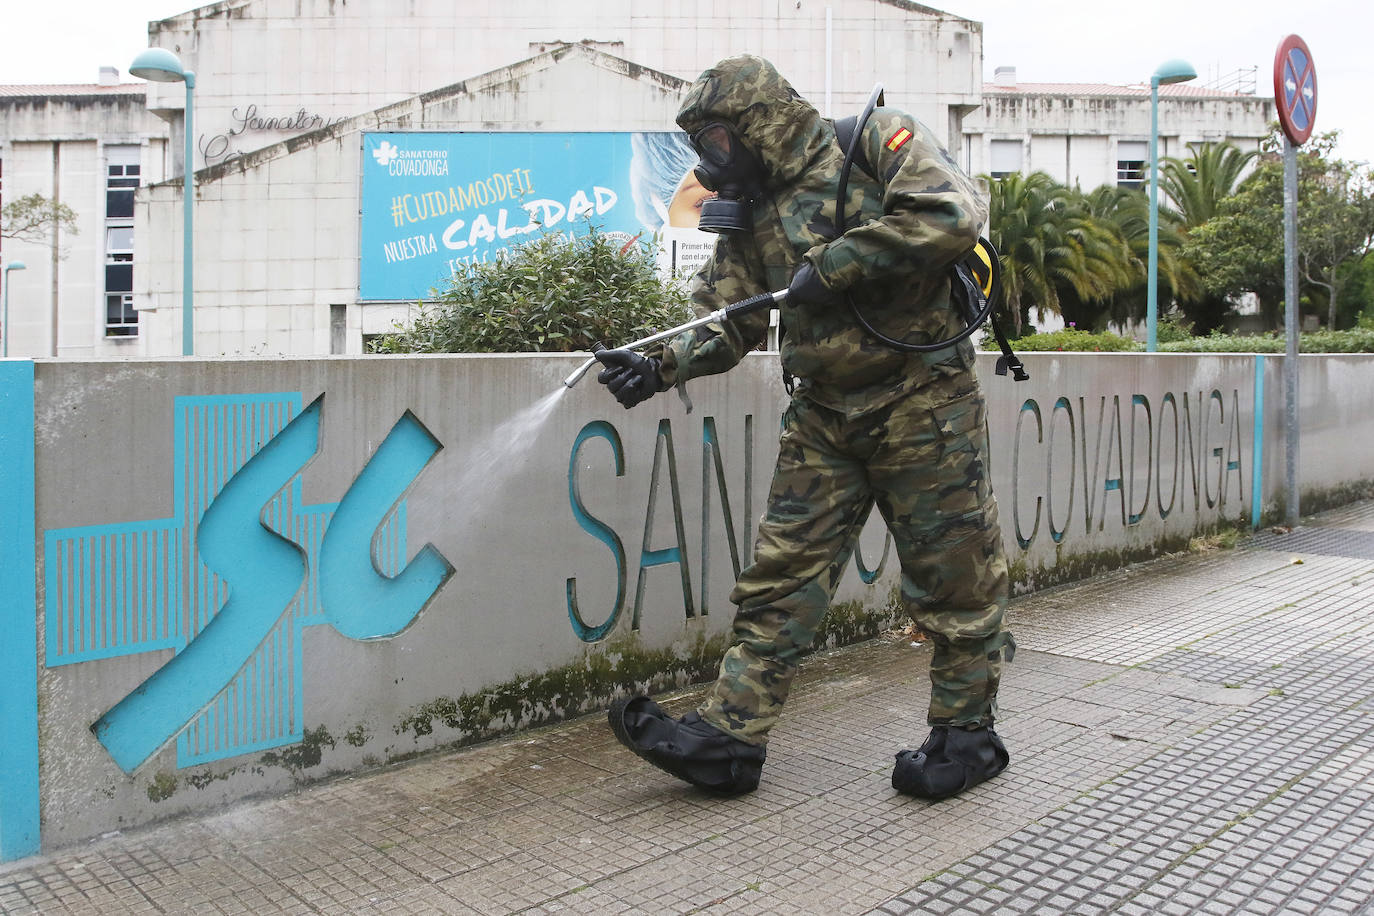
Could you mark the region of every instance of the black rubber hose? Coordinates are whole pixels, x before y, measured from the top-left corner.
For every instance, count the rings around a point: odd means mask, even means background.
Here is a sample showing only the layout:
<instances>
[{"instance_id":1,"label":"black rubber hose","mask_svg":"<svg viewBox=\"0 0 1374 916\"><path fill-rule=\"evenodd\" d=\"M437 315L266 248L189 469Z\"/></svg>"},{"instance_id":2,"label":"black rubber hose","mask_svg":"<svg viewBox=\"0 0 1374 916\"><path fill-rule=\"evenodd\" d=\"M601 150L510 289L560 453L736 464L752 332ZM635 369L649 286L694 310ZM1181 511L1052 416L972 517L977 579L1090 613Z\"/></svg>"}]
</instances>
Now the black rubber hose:
<instances>
[{"instance_id":1,"label":"black rubber hose","mask_svg":"<svg viewBox=\"0 0 1374 916\"><path fill-rule=\"evenodd\" d=\"M988 297L982 308L963 331L945 340L929 344L914 344L889 337L874 327L861 312L847 290L843 297L855 319L866 332L885 345L901 352L932 352L944 349L966 339L979 327L992 311L994 297ZM847 230L845 208L848 179L867 120L883 98L883 86L877 83L870 95L845 152L837 193L835 209L835 225L838 238Z\"/></svg>"}]
</instances>

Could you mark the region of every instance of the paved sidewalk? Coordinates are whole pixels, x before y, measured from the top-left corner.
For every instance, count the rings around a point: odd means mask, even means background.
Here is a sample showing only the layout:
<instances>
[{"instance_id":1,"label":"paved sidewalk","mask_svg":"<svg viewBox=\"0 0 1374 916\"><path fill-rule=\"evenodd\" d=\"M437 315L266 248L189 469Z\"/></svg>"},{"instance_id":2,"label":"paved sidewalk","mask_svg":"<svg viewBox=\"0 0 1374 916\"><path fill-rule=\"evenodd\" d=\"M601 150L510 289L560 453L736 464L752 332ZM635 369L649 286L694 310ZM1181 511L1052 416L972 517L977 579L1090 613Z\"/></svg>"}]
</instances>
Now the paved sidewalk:
<instances>
[{"instance_id":1,"label":"paved sidewalk","mask_svg":"<svg viewBox=\"0 0 1374 916\"><path fill-rule=\"evenodd\" d=\"M785 717L773 734L761 789L738 800L711 798L662 774L615 745L601 715L309 789L287 798L242 805L218 816L122 835L0 868L0 911L7 913L769 913L1374 913L1374 502L1317 517L1286 536L1264 533L1238 548L1172 557L1018 600L1011 620L1021 648L1004 679L1002 732L1013 758L1006 774L956 799L933 805L894 794L888 783L893 752L923 739L929 646L881 640L808 659ZM665 705L679 712L695 703L696 690L675 694Z\"/></svg>"}]
</instances>

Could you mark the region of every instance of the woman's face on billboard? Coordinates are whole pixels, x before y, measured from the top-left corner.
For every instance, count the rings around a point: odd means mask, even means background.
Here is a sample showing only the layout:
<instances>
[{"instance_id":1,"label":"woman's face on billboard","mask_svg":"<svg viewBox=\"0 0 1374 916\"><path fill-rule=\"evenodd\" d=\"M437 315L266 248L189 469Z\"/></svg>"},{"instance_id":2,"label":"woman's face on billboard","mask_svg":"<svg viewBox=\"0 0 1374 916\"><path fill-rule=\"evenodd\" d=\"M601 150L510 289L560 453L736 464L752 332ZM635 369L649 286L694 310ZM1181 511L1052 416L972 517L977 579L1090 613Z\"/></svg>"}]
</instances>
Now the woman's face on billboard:
<instances>
[{"instance_id":1,"label":"woman's face on billboard","mask_svg":"<svg viewBox=\"0 0 1374 916\"><path fill-rule=\"evenodd\" d=\"M688 171L680 181L669 204L668 213L668 222L669 226L695 228L698 224L702 202L714 195L700 184L693 171Z\"/></svg>"}]
</instances>

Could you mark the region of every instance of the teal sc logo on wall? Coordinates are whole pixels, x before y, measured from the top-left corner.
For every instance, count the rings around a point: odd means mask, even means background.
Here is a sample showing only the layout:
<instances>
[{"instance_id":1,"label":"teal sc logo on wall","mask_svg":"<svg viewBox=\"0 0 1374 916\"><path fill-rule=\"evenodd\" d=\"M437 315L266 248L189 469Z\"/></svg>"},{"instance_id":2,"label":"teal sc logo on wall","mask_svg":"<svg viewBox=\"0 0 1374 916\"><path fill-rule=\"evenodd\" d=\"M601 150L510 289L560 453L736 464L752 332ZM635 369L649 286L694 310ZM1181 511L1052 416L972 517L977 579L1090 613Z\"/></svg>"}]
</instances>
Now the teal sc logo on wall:
<instances>
[{"instance_id":1,"label":"teal sc logo on wall","mask_svg":"<svg viewBox=\"0 0 1374 916\"><path fill-rule=\"evenodd\" d=\"M46 664L50 668L171 648L173 657L91 725L92 730L122 770L131 772L176 737L178 768L303 740L301 632L306 626L329 625L346 637L362 640L394 636L411 623L454 571L446 559L428 543L406 564L404 495L442 445L409 411L398 420L337 504L302 504L300 473L318 450L324 395L302 409L300 393L255 395L179 397L174 402L173 518L46 531Z\"/></svg>"}]
</instances>

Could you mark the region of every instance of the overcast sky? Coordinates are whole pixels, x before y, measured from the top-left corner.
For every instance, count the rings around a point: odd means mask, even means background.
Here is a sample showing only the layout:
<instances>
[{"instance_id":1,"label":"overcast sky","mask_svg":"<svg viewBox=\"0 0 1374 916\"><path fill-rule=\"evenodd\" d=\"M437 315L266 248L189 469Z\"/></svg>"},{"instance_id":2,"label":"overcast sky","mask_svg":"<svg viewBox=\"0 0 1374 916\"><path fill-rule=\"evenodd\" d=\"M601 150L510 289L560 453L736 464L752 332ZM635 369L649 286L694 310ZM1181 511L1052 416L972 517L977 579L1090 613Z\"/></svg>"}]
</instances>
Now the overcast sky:
<instances>
[{"instance_id":1,"label":"overcast sky","mask_svg":"<svg viewBox=\"0 0 1374 916\"><path fill-rule=\"evenodd\" d=\"M1295 32L1306 41L1316 64L1318 83L1317 132L1341 130L1341 156L1374 164L1374 116L1365 97L1374 87L1374 50L1370 46L1374 15L1367 0L1159 0L1144 3L1110 0L953 0L928 4L983 23L985 77L990 79L996 66L1015 66L1021 82L1145 82L1160 63L1177 56L1192 64L1205 84L1244 68L1256 68L1257 94L1272 97L1273 61L1280 40ZM147 43L147 22L192 9L195 4L162 0L47 0L43 2L10 1L0 15L0 84L51 82L95 82L100 65L116 66L124 75L131 60Z\"/></svg>"}]
</instances>

